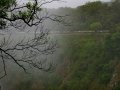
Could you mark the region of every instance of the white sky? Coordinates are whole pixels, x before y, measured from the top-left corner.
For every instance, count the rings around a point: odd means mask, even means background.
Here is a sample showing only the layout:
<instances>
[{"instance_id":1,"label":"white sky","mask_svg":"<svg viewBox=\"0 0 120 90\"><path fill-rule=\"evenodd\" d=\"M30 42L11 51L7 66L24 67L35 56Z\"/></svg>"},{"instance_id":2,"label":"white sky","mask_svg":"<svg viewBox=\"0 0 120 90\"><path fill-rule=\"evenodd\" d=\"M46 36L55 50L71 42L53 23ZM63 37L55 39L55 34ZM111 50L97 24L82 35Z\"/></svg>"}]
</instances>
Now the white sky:
<instances>
[{"instance_id":1,"label":"white sky","mask_svg":"<svg viewBox=\"0 0 120 90\"><path fill-rule=\"evenodd\" d=\"M50 4L45 5L45 7L49 8L53 8L64 7L72 7L72 8L85 4L87 2L98 1L102 1L106 2L111 0L61 0L65 2L53 2ZM24 3L26 1L24 0L17 0L21 2L19 3Z\"/></svg>"},{"instance_id":2,"label":"white sky","mask_svg":"<svg viewBox=\"0 0 120 90\"><path fill-rule=\"evenodd\" d=\"M46 7L51 8L65 7L70 7L74 8L78 6L82 5L88 2L97 1L102 1L106 2L111 0L63 0L66 2L56 2L46 5Z\"/></svg>"}]
</instances>

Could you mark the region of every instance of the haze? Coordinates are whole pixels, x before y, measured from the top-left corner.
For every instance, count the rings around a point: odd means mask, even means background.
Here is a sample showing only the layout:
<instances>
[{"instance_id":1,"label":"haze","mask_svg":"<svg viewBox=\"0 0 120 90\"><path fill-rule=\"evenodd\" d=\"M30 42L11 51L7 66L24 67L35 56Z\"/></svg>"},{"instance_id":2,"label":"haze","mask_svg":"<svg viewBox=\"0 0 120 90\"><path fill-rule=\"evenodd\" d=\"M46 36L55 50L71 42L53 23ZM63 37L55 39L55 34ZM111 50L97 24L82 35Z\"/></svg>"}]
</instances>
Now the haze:
<instances>
[{"instance_id":1,"label":"haze","mask_svg":"<svg viewBox=\"0 0 120 90\"><path fill-rule=\"evenodd\" d=\"M55 2L54 2L50 4L45 5L44 7L49 8L54 8L65 7L69 7L74 8L78 6L82 5L88 2L99 1L107 2L111 0L61 0L63 1ZM18 0L18 3L21 4L25 3L25 0ZM29 0L29 1L30 1L31 0ZM48 0L46 0L46 1L47 1ZM51 0L49 0L49 1L50 1Z\"/></svg>"},{"instance_id":2,"label":"haze","mask_svg":"<svg viewBox=\"0 0 120 90\"><path fill-rule=\"evenodd\" d=\"M82 5L88 2L99 1L107 2L111 0L65 0L62 2L56 2L46 5L47 8L54 8L65 7L69 7L74 8L78 6Z\"/></svg>"}]
</instances>

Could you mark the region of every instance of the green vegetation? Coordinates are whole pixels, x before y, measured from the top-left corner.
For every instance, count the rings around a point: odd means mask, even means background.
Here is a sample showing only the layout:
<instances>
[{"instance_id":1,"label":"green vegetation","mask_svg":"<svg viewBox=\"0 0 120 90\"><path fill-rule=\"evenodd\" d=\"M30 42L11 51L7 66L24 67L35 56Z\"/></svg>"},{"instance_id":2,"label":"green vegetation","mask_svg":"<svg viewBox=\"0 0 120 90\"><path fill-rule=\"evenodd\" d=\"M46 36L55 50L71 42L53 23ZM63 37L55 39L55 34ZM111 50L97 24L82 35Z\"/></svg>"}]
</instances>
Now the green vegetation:
<instances>
[{"instance_id":1,"label":"green vegetation","mask_svg":"<svg viewBox=\"0 0 120 90\"><path fill-rule=\"evenodd\" d=\"M120 86L119 83L120 76L119 78L120 72L119 74L120 64L120 60L119 62L120 56L120 42L119 44L120 37L120 33L116 32L114 33L99 33L99 38L96 38L96 35L91 34L93 33L86 34L88 33L82 34L77 34L67 35L63 36L63 43L64 49L62 54L60 57L62 63L63 61L63 64L59 67L57 67L57 69L55 73L51 74L45 76L45 74L41 77L39 77L40 81L41 82L37 83L36 82L39 79L36 79L36 81L34 79L19 83L20 85L16 88L20 88L18 90L28 90L34 86L34 83L36 83L36 89L33 88L32 90L77 90L119 90ZM23 87L26 89L21 88L18 87ZM113 75L117 74L116 75L116 76Z\"/></svg>"},{"instance_id":2,"label":"green vegetation","mask_svg":"<svg viewBox=\"0 0 120 90\"><path fill-rule=\"evenodd\" d=\"M120 14L120 4L119 0L115 0L108 3L104 3L99 1L94 2L90 2L85 5L79 7L75 9L71 9L71 12L69 7L64 9L62 7L61 10L63 9L63 13L64 11L69 9L68 13L72 13L70 18L74 23L72 24L77 26L75 28L74 26L70 29L68 28L67 30L73 30L71 31L82 30L86 30L103 31L107 31L107 33L94 33L88 34L86 33L82 34L78 34L74 33L70 35L63 37L64 38L64 42L66 46L64 50L66 50L65 51L62 57L64 57L65 62L68 62L68 68L62 67L65 70L61 73L67 72L64 76L60 76L64 78L63 79L61 83L56 90L120 90L120 83L119 85L120 79L120 71L119 73L120 67L120 60L119 62L120 56L120 31L119 33L120 27L120 22L119 18Z\"/></svg>"},{"instance_id":3,"label":"green vegetation","mask_svg":"<svg viewBox=\"0 0 120 90\"><path fill-rule=\"evenodd\" d=\"M69 57L71 63L70 66L70 71L64 82L61 86L60 89L61 90L107 90L108 86L107 86L110 82L114 72L114 68L116 64L114 66L113 62L118 62L115 59L116 56L114 55L113 54L111 59L111 54L109 52L110 49L114 49L112 48L110 48L106 49L106 45L109 46L107 37L103 37L105 36L103 35L100 36L102 37L95 39L95 36L90 35L86 36L82 36L82 40L80 35L77 36L71 36L69 41L69 39L68 39L70 47L68 47L67 53ZM109 40L109 43L111 43L111 40ZM110 36L111 38L114 36ZM74 40L71 40L72 39Z\"/></svg>"},{"instance_id":4,"label":"green vegetation","mask_svg":"<svg viewBox=\"0 0 120 90\"><path fill-rule=\"evenodd\" d=\"M72 31L81 30L107 31L108 32L96 33L74 33L70 32L69 34L63 35L62 39L60 43L64 43L61 52L62 52L60 56L59 57L61 64L56 69L56 71L48 76L47 77L45 73L43 76L37 78L36 81L32 80L28 80L24 82L20 82L16 90L120 90L120 38L120 1L118 0L114 0L108 3L104 3L99 1L94 2L90 2L85 5L75 8L77 9L65 8L60 8L57 13L57 14L62 13L66 14L68 13L72 16L68 18L69 21L69 19L73 21L73 26L67 28L63 27L64 29ZM39 79L40 79L40 82L36 82Z\"/></svg>"},{"instance_id":5,"label":"green vegetation","mask_svg":"<svg viewBox=\"0 0 120 90\"><path fill-rule=\"evenodd\" d=\"M60 30L60 31L64 30L71 31L88 30L95 29L99 29L103 31L109 31L113 32L117 30L114 29L117 28L118 30L120 23L119 25L120 21L120 4L119 0L113 0L110 2L100 2L102 1L89 2L84 5L78 7L74 9L72 8L61 8L54 11L55 13L59 15L63 14L64 15L68 15L67 21L72 23L70 24L73 26L69 27L64 27L63 25L63 28L65 28L61 30L61 28L62 26L57 26L59 27L55 30Z\"/></svg>"}]
</instances>

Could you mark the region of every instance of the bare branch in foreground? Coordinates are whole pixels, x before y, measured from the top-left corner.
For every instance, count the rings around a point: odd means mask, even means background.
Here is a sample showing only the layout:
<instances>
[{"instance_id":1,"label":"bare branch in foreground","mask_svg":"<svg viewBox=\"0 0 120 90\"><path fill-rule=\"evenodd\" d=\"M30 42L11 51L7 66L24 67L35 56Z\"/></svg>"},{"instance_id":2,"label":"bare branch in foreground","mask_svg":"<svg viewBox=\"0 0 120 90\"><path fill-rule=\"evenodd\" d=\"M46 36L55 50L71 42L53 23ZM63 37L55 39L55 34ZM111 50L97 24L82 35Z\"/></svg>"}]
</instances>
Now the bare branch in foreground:
<instances>
[{"instance_id":1,"label":"bare branch in foreground","mask_svg":"<svg viewBox=\"0 0 120 90\"><path fill-rule=\"evenodd\" d=\"M40 58L46 55L49 55L54 53L56 49L57 45L56 42L50 40L49 32L44 28L43 28L42 24L47 20L51 20L56 22L65 24L64 19L65 16L53 15L50 14L43 9L41 7L46 4L56 1L61 1L59 0L50 0L52 1L41 0L41 3L39 4L38 0L33 0L33 2L26 3L26 4L22 6L16 5L18 4L13 4L11 7L7 8L6 7L0 8L0 12L4 14L2 15L0 15L0 22L2 22L0 25L1 30L9 28L8 29L8 33L9 33L11 26L13 28L11 29L12 31L14 26L15 29L22 29L23 32L20 37L16 37L17 35L17 34L8 34L1 36L0 37L0 62L2 62L3 68L2 73L0 73L0 79L1 79L7 75L7 71L6 64L7 66L7 61L10 61L19 67L25 72L28 73L28 67L33 68L34 68L45 71L49 71L53 66L52 64L48 64L50 65L46 67L43 63ZM30 29L30 31L26 32L26 27L32 28L33 30Z\"/></svg>"}]
</instances>

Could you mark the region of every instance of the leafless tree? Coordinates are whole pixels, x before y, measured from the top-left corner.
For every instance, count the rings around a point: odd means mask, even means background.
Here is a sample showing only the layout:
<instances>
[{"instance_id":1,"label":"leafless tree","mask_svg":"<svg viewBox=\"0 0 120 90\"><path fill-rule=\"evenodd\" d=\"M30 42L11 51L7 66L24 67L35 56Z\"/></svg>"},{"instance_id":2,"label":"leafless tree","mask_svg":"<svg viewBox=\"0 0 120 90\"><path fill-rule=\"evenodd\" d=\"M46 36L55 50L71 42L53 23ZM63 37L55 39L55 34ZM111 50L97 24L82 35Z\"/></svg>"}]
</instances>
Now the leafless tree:
<instances>
[{"instance_id":1,"label":"leafless tree","mask_svg":"<svg viewBox=\"0 0 120 90\"><path fill-rule=\"evenodd\" d=\"M38 0L32 0L32 1L22 5L19 5L16 3L8 7L7 6L1 7L0 8L0 12L3 14L0 14L0 26L1 30L8 30L8 32L6 35L1 35L0 38L0 63L1 63L3 67L2 71L0 71L0 79L4 78L7 74L7 70L6 65L7 67L7 61L13 62L14 63L26 72L27 72L28 67L33 68L38 68L36 69L47 71L51 69L52 68L52 64L49 64L49 67L46 68L41 61L38 56L41 55L53 54L53 53L56 49L57 44L55 43L57 42L52 42L49 37L49 33L43 26L44 21L49 19L50 20L59 22L63 22L64 21L63 16L55 15L49 15L49 13L45 12L44 15L41 7L45 4L50 3L56 1L60 1L58 0L50 0L52 1L40 0L38 3ZM32 32L32 37L30 36L28 31L23 31L26 32L27 32L28 35L22 36L24 38L17 40L16 41L13 37L12 38L13 34L9 34L9 31L12 31L13 29L14 27L16 30L23 29L21 30L26 30L26 28L32 28L30 32Z\"/></svg>"}]
</instances>

